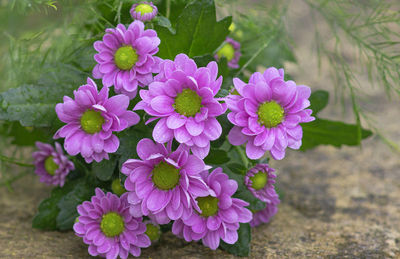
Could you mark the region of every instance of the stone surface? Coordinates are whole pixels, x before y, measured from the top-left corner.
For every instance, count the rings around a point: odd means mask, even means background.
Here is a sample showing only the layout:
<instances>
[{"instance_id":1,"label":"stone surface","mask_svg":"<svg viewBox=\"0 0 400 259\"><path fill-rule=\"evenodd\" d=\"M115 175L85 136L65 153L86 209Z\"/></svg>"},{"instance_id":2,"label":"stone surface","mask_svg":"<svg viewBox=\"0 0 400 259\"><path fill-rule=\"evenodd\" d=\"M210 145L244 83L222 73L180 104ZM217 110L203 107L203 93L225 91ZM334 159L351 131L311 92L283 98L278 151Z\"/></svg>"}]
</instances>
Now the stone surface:
<instances>
[{"instance_id":1,"label":"stone surface","mask_svg":"<svg viewBox=\"0 0 400 259\"><path fill-rule=\"evenodd\" d=\"M261 226L253 230L253 236L251 258L400 258L400 163L399 154L392 151L379 138L375 137L365 141L362 148L356 147L344 147L340 149L326 146L322 146L304 153L291 150L283 161L272 161L272 166L277 168L278 175L277 182L283 196L278 213L270 224ZM11 193L4 189L0 189L0 258L89 258L86 246L71 231L62 233L41 231L31 228L31 220L40 201L49 195L50 189L39 183L38 178L31 175L20 180L13 185L15 191ZM291 10L293 19L292 24L297 24L300 28L294 28L298 48L297 54L300 65L287 65L286 70L299 82L310 85L314 89L333 89L326 72L317 75L316 60L307 58L313 55L310 51L310 42L312 35L307 34L307 14L300 5L299 9ZM212 251L199 244L185 242L167 233L156 246L143 250L142 258L236 258L220 250ZM365 89L370 93L365 106L368 110L380 112L376 122L387 136L396 142L400 143L399 123L398 119L400 108L398 100L390 102L377 90ZM340 109L333 102L320 116L326 118L352 120L351 115L342 117Z\"/></svg>"}]
</instances>

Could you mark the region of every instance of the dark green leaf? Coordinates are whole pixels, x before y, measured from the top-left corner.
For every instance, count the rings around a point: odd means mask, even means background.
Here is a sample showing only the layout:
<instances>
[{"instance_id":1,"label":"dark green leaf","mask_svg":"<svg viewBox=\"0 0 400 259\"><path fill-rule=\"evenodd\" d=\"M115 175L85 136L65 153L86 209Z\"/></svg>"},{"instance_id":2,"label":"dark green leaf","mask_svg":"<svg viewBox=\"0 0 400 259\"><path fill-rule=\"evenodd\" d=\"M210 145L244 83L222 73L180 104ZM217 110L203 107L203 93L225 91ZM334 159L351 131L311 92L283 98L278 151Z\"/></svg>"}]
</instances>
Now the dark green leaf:
<instances>
[{"instance_id":1,"label":"dark green leaf","mask_svg":"<svg viewBox=\"0 0 400 259\"><path fill-rule=\"evenodd\" d=\"M225 39L229 32L228 28L231 23L231 17L227 17L220 21L216 21L215 5L213 0L197 0L187 5L177 20L176 27L176 34L172 34L169 30L164 27L159 26L155 26L161 41L159 48L158 56L165 59L174 59L177 54L184 53L190 57L201 56L208 54L212 54L216 49Z\"/></svg>"},{"instance_id":2,"label":"dark green leaf","mask_svg":"<svg viewBox=\"0 0 400 259\"><path fill-rule=\"evenodd\" d=\"M59 213L56 219L57 227L60 230L66 230L71 229L78 214L76 207L84 201L89 199L94 193L94 188L90 185L84 181L80 181L79 183L75 184L74 188L67 194L61 198L57 204L58 210L59 208Z\"/></svg>"},{"instance_id":3,"label":"dark green leaf","mask_svg":"<svg viewBox=\"0 0 400 259\"><path fill-rule=\"evenodd\" d=\"M142 125L142 123L138 125L136 125L126 130L125 130L119 134L120 144L120 145L116 153L121 156L119 160L119 168L121 168L122 164L128 159L137 158L136 148L139 141L144 138L151 138L152 131L147 129L146 131L146 126Z\"/></svg>"},{"instance_id":4,"label":"dark green leaf","mask_svg":"<svg viewBox=\"0 0 400 259\"><path fill-rule=\"evenodd\" d=\"M193 58L196 63L198 67L206 67L209 62L214 61L215 61L214 57L213 56L208 54L209 55L199 56L193 57Z\"/></svg>"},{"instance_id":5,"label":"dark green leaf","mask_svg":"<svg viewBox=\"0 0 400 259\"><path fill-rule=\"evenodd\" d=\"M227 163L229 160L228 156L226 151L218 149L214 149L212 147L209 154L204 160L204 161L206 164L213 165L221 165Z\"/></svg>"},{"instance_id":6,"label":"dark green leaf","mask_svg":"<svg viewBox=\"0 0 400 259\"><path fill-rule=\"evenodd\" d=\"M54 188L51 193L50 197L42 201L38 208L38 212L33 219L32 223L32 227L45 230L57 230L57 222L56 220L60 210L57 205L61 198L73 189L75 182L70 182L65 184L62 188L58 187Z\"/></svg>"},{"instance_id":7,"label":"dark green leaf","mask_svg":"<svg viewBox=\"0 0 400 259\"><path fill-rule=\"evenodd\" d=\"M344 123L343 122L326 120L317 118L315 121L307 123L302 124L303 130L303 134L302 145L300 149L302 151L313 148L319 145L332 145L338 147L344 145L355 146L360 144L357 137L357 125ZM372 135L372 132L368 130L362 129L362 140Z\"/></svg>"},{"instance_id":8,"label":"dark green leaf","mask_svg":"<svg viewBox=\"0 0 400 259\"><path fill-rule=\"evenodd\" d=\"M320 111L324 109L328 103L329 99L329 92L322 90L317 90L312 93L309 99L309 100L311 104L309 108L313 111L313 115L315 115Z\"/></svg>"},{"instance_id":9,"label":"dark green leaf","mask_svg":"<svg viewBox=\"0 0 400 259\"><path fill-rule=\"evenodd\" d=\"M247 170L247 168L241 164L237 163L231 163L226 166L234 173L239 175L243 175L242 176L246 174Z\"/></svg>"},{"instance_id":10,"label":"dark green leaf","mask_svg":"<svg viewBox=\"0 0 400 259\"><path fill-rule=\"evenodd\" d=\"M77 88L80 85L85 83L84 78L82 73L78 72L70 66L63 65L65 66L59 66L44 72L45 78L39 81L37 85L23 85L17 88L14 88L0 94L0 120L19 121L24 126L51 126L58 122L58 121L55 111L55 105L60 102L62 102L63 95L71 95L73 90Z\"/></svg>"},{"instance_id":11,"label":"dark green leaf","mask_svg":"<svg viewBox=\"0 0 400 259\"><path fill-rule=\"evenodd\" d=\"M250 252L251 235L251 231L250 224L248 223L240 223L240 227L238 230L238 240L235 244L231 245L226 243L221 240L221 242L220 247L224 250L228 252L237 256L248 256Z\"/></svg>"},{"instance_id":12,"label":"dark green leaf","mask_svg":"<svg viewBox=\"0 0 400 259\"><path fill-rule=\"evenodd\" d=\"M100 163L94 162L92 166L92 170L96 177L102 181L106 181L110 180L113 174L114 170L116 166L117 160L115 156L110 156L110 159L108 160L102 160Z\"/></svg>"}]
</instances>

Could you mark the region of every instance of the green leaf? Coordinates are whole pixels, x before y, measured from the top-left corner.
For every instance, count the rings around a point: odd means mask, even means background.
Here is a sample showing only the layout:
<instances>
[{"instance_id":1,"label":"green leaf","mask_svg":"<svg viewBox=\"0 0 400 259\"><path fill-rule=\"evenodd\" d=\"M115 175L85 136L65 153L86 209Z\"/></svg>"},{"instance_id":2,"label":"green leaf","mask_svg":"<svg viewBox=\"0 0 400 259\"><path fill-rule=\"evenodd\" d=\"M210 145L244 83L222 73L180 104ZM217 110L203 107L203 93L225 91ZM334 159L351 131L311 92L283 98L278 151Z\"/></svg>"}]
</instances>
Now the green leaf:
<instances>
[{"instance_id":1,"label":"green leaf","mask_svg":"<svg viewBox=\"0 0 400 259\"><path fill-rule=\"evenodd\" d=\"M65 65L52 68L50 68L42 73L46 75L35 85L23 85L17 88L14 88L0 94L0 120L19 121L24 126L54 126L58 121L55 111L56 104L62 101L64 95L71 95L73 90L85 83L84 78L82 73L78 72L70 66Z\"/></svg>"},{"instance_id":2,"label":"green leaf","mask_svg":"<svg viewBox=\"0 0 400 259\"><path fill-rule=\"evenodd\" d=\"M212 55L208 54L203 56L199 56L193 57L193 58L196 63L198 67L206 67L209 62L214 61L215 61L214 57Z\"/></svg>"},{"instance_id":3,"label":"green leaf","mask_svg":"<svg viewBox=\"0 0 400 259\"><path fill-rule=\"evenodd\" d=\"M317 90L312 93L309 99L309 100L311 104L309 108L313 111L313 115L315 115L319 112L325 108L328 103L329 99L329 92L322 90Z\"/></svg>"},{"instance_id":4,"label":"green leaf","mask_svg":"<svg viewBox=\"0 0 400 259\"><path fill-rule=\"evenodd\" d=\"M226 251L237 256L248 256L250 252L251 235L251 231L250 224L248 223L240 223L240 227L238 230L238 240L235 244L231 245L226 243L221 240L220 247L221 248Z\"/></svg>"},{"instance_id":5,"label":"green leaf","mask_svg":"<svg viewBox=\"0 0 400 259\"><path fill-rule=\"evenodd\" d=\"M247 170L247 168L241 164L237 163L231 163L226 166L234 173L242 176L246 174Z\"/></svg>"},{"instance_id":6,"label":"green leaf","mask_svg":"<svg viewBox=\"0 0 400 259\"><path fill-rule=\"evenodd\" d=\"M215 165L221 165L226 163L229 162L229 159L226 151L219 149L215 149L211 148L209 155L204 159L204 161L206 164Z\"/></svg>"},{"instance_id":7,"label":"green leaf","mask_svg":"<svg viewBox=\"0 0 400 259\"><path fill-rule=\"evenodd\" d=\"M172 34L167 28L159 26L155 26L156 30L161 41L159 48L158 56L165 59L174 59L177 54L184 53L190 57L201 56L208 54L212 54L225 39L229 32L228 28L231 23L231 17L227 17L222 20L217 22L214 1L212 0L200 0L192 2L186 6L177 20L176 25L176 34Z\"/></svg>"},{"instance_id":8,"label":"green leaf","mask_svg":"<svg viewBox=\"0 0 400 259\"><path fill-rule=\"evenodd\" d=\"M315 121L307 123L302 124L303 132L302 146L301 146L300 150L304 151L315 147L319 145L332 145L338 147L345 145L353 146L360 145L360 142L357 137L358 131L357 125L344 123L343 122L326 120L317 118ZM368 130L362 129L362 140L372 135L372 132Z\"/></svg>"},{"instance_id":9,"label":"green leaf","mask_svg":"<svg viewBox=\"0 0 400 259\"><path fill-rule=\"evenodd\" d=\"M6 122L0 125L0 134L4 136L10 137L12 139L11 144L22 146L33 146L36 141L46 142L50 142L52 137L46 132L40 128L24 127L18 122Z\"/></svg>"},{"instance_id":10,"label":"green leaf","mask_svg":"<svg viewBox=\"0 0 400 259\"><path fill-rule=\"evenodd\" d=\"M172 27L171 23L169 19L163 16L156 16L153 20L157 25L163 27L167 29L172 33L175 34L175 30Z\"/></svg>"},{"instance_id":11,"label":"green leaf","mask_svg":"<svg viewBox=\"0 0 400 259\"><path fill-rule=\"evenodd\" d=\"M42 201L38 208L38 212L33 219L32 223L32 227L44 230L57 230L57 217L60 211L60 209L56 206L62 197L72 190L75 182L70 182L65 184L62 188L58 187L54 188L51 193L50 197Z\"/></svg>"},{"instance_id":12,"label":"green leaf","mask_svg":"<svg viewBox=\"0 0 400 259\"><path fill-rule=\"evenodd\" d=\"M59 210L56 220L56 225L59 230L65 230L72 229L73 225L78 214L76 207L84 201L89 200L92 195L94 195L94 189L91 185L84 181L80 181L79 183L75 184L73 189L65 195L58 201L57 206Z\"/></svg>"},{"instance_id":13,"label":"green leaf","mask_svg":"<svg viewBox=\"0 0 400 259\"><path fill-rule=\"evenodd\" d=\"M151 138L152 131L146 130L146 125L145 127L142 121L141 123L124 131L119 134L120 145L116 153L117 154L121 156L119 160L119 168L121 168L123 163L128 159L137 158L136 148L139 141L144 138Z\"/></svg>"},{"instance_id":14,"label":"green leaf","mask_svg":"<svg viewBox=\"0 0 400 259\"><path fill-rule=\"evenodd\" d=\"M238 189L238 190L234 195L235 198L238 198L243 200L249 203L249 207L248 205L247 208L253 211L259 211L265 209L266 205L266 204L257 198L243 185L245 188Z\"/></svg>"},{"instance_id":15,"label":"green leaf","mask_svg":"<svg viewBox=\"0 0 400 259\"><path fill-rule=\"evenodd\" d=\"M110 180L114 172L114 170L116 166L117 161L116 157L112 155L109 160L105 160L105 159L98 163L96 162L93 163L92 168L93 173L97 176L96 177L102 181L106 181Z\"/></svg>"}]
</instances>

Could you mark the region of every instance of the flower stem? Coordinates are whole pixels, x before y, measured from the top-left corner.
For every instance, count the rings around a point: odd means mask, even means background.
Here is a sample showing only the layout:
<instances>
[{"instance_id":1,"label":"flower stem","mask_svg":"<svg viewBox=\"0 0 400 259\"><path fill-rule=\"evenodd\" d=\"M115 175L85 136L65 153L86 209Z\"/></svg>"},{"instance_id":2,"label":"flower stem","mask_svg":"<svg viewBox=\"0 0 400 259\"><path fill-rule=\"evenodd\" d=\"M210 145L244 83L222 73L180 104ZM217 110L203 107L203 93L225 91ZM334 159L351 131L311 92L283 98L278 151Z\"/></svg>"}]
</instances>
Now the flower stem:
<instances>
[{"instance_id":1,"label":"flower stem","mask_svg":"<svg viewBox=\"0 0 400 259\"><path fill-rule=\"evenodd\" d=\"M245 70L254 60L265 48L267 48L272 39L271 37L270 39L265 42L253 55L242 67L235 75L235 77L237 76Z\"/></svg>"},{"instance_id":2,"label":"flower stem","mask_svg":"<svg viewBox=\"0 0 400 259\"><path fill-rule=\"evenodd\" d=\"M247 170L248 167L248 164L249 162L244 152L240 146L234 146L236 149L243 163Z\"/></svg>"},{"instance_id":3,"label":"flower stem","mask_svg":"<svg viewBox=\"0 0 400 259\"><path fill-rule=\"evenodd\" d=\"M5 162L21 166L26 167L34 167L34 165L33 164L29 164L17 161L12 158L10 158L0 154L0 160Z\"/></svg>"},{"instance_id":4,"label":"flower stem","mask_svg":"<svg viewBox=\"0 0 400 259\"><path fill-rule=\"evenodd\" d=\"M170 19L169 18L170 14L170 10L171 0L167 0L166 3L166 18Z\"/></svg>"}]
</instances>

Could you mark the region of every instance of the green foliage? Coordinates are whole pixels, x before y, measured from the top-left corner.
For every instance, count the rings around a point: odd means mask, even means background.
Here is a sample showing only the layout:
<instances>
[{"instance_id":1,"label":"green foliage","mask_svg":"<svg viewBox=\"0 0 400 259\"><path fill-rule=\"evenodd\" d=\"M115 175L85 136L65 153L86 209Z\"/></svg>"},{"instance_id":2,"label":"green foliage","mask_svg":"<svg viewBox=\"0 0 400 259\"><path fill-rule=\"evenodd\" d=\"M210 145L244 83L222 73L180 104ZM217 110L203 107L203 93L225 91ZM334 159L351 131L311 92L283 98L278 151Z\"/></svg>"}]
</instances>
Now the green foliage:
<instances>
[{"instance_id":1,"label":"green foliage","mask_svg":"<svg viewBox=\"0 0 400 259\"><path fill-rule=\"evenodd\" d=\"M174 59L177 54L182 53L186 53L189 57L202 56L208 54L212 54L216 49L225 39L229 32L228 28L231 23L231 18L227 17L217 23L214 2L211 0L200 0L192 2L186 6L177 20L176 25L176 34L172 34L169 30L164 27L156 26L156 29L161 40L158 56L165 59Z\"/></svg>"},{"instance_id":2,"label":"green foliage","mask_svg":"<svg viewBox=\"0 0 400 259\"><path fill-rule=\"evenodd\" d=\"M90 200L91 196L94 195L94 190L93 186L85 181L81 181L75 184L73 189L61 198L57 204L58 209L59 207L59 212L56 218L56 223L57 229L62 230L67 230L72 229L73 225L78 214L77 210L77 206L86 200Z\"/></svg>"},{"instance_id":3,"label":"green foliage","mask_svg":"<svg viewBox=\"0 0 400 259\"><path fill-rule=\"evenodd\" d=\"M18 121L24 126L48 127L59 123L55 111L55 105L60 102L62 102L62 97L65 95L71 96L73 90L78 86L84 82L84 75L82 72L75 70L72 66L64 65L60 65L53 68L49 68L46 75L35 85L23 85L17 88L14 88L0 94L0 120Z\"/></svg>"},{"instance_id":4,"label":"green foliage","mask_svg":"<svg viewBox=\"0 0 400 259\"><path fill-rule=\"evenodd\" d=\"M114 172L115 168L117 164L117 159L115 156L111 155L109 160L102 160L101 162L97 163L98 162L93 162L92 169L93 172L99 180L103 181L107 181L110 180Z\"/></svg>"},{"instance_id":5,"label":"green foliage","mask_svg":"<svg viewBox=\"0 0 400 259\"><path fill-rule=\"evenodd\" d=\"M67 182L62 188L58 187L54 188L51 193L50 197L42 201L38 208L38 212L33 219L32 223L32 227L45 230L57 230L57 217L60 211L59 207L57 205L61 198L71 191L73 189L75 182Z\"/></svg>"},{"instance_id":6,"label":"green foliage","mask_svg":"<svg viewBox=\"0 0 400 259\"><path fill-rule=\"evenodd\" d=\"M361 140L366 138L372 135L372 131L361 129L361 138L358 137L359 132L358 126L353 124L349 124L337 121L334 121L316 118L316 120L312 122L302 124L303 132L302 145L300 150L304 151L315 147L319 145L332 145L338 147L345 145L355 146L361 144ZM328 104L329 98L329 93L325 91L320 90L313 92L310 98L311 105L310 107L313 111L314 116L324 108Z\"/></svg>"},{"instance_id":7,"label":"green foliage","mask_svg":"<svg viewBox=\"0 0 400 259\"><path fill-rule=\"evenodd\" d=\"M311 104L309 108L310 109L313 111L313 115L315 115L320 111L324 109L327 105L329 100L329 94L327 91L321 90L317 90L312 93L309 99L309 100Z\"/></svg>"},{"instance_id":8,"label":"green foliage","mask_svg":"<svg viewBox=\"0 0 400 259\"><path fill-rule=\"evenodd\" d=\"M250 254L251 234L251 228L249 223L240 223L240 227L238 231L238 240L235 244L231 245L226 243L221 240L220 247L221 248L226 251L235 255L245 257L243 256L247 256Z\"/></svg>"},{"instance_id":9,"label":"green foliage","mask_svg":"<svg viewBox=\"0 0 400 259\"><path fill-rule=\"evenodd\" d=\"M204 160L205 163L211 165L221 165L226 163L229 162L229 158L226 151L218 149L215 149L211 148L209 154Z\"/></svg>"},{"instance_id":10,"label":"green foliage","mask_svg":"<svg viewBox=\"0 0 400 259\"><path fill-rule=\"evenodd\" d=\"M0 125L0 135L5 136L11 139L11 144L21 146L33 146L36 141L47 142L51 141L51 137L48 132L41 128L25 127L21 126L21 124L17 122L6 122Z\"/></svg>"},{"instance_id":11,"label":"green foliage","mask_svg":"<svg viewBox=\"0 0 400 259\"><path fill-rule=\"evenodd\" d=\"M62 187L57 187L52 190L50 197L41 202L38 212L33 219L32 226L35 228L46 230L64 230L71 229L75 219L78 215L76 207L84 201L89 199L94 193L94 186L90 184L82 178L68 182Z\"/></svg>"},{"instance_id":12,"label":"green foliage","mask_svg":"<svg viewBox=\"0 0 400 259\"><path fill-rule=\"evenodd\" d=\"M304 151L315 147L319 145L332 145L338 147L343 145L356 146L361 144L358 138L358 129L357 125L344 123L339 121L333 121L322 119L317 118L315 121L307 123L302 124L303 130L303 134L302 145L300 150ZM361 138L364 139L372 135L372 132L368 130L362 129L362 133Z\"/></svg>"}]
</instances>

